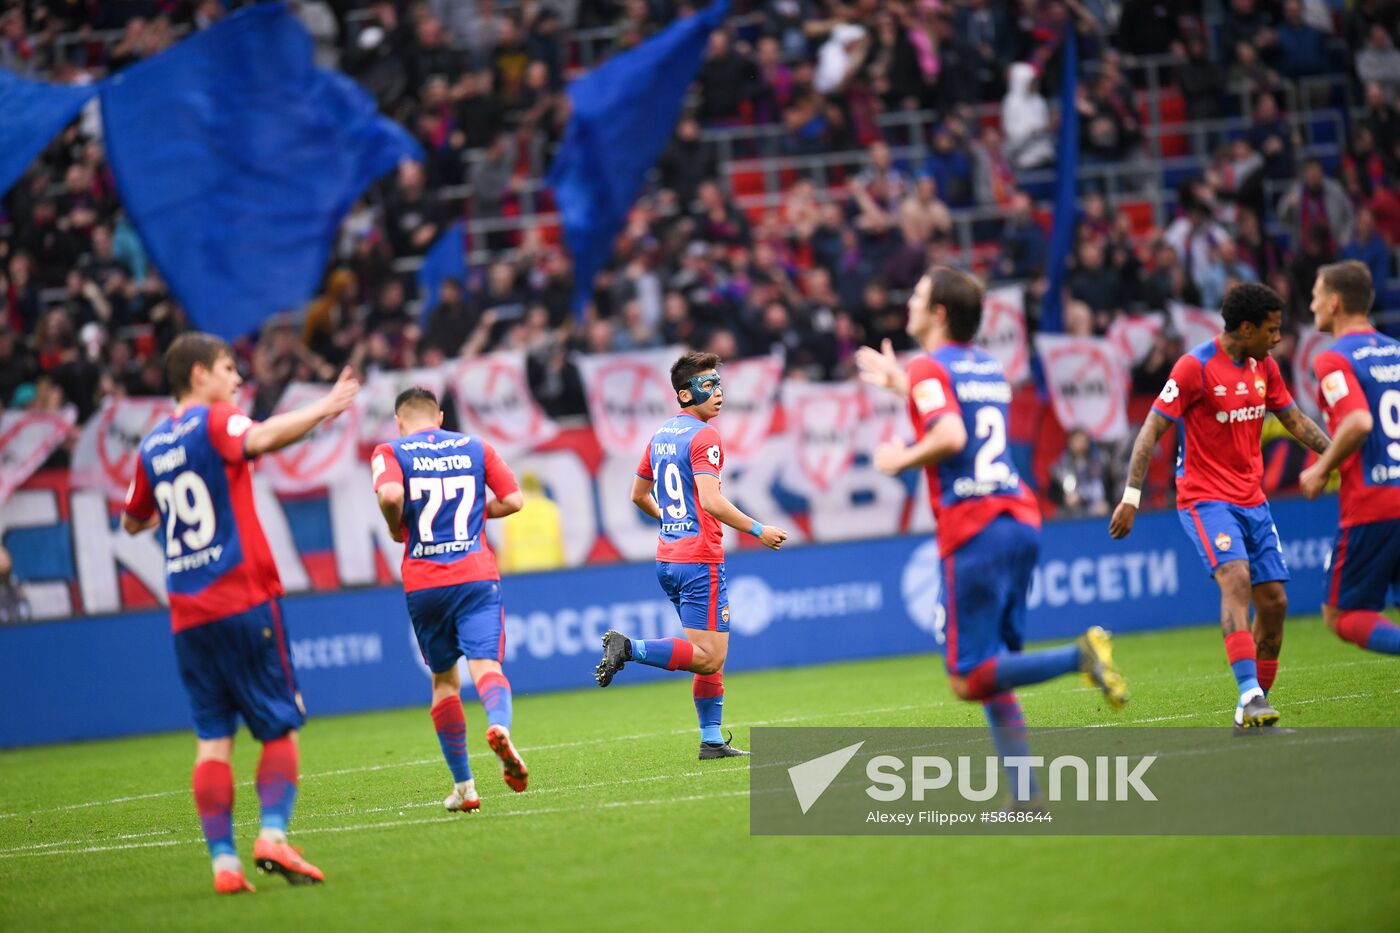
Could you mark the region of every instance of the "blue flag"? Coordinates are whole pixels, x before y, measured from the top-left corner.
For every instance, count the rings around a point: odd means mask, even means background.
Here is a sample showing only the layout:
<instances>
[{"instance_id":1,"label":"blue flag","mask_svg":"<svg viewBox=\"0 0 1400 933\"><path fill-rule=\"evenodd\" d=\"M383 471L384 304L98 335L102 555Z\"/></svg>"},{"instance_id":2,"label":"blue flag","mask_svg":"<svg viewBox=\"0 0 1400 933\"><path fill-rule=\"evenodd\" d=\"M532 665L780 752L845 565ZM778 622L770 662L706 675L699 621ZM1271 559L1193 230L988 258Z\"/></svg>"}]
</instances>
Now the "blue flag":
<instances>
[{"instance_id":1,"label":"blue flag","mask_svg":"<svg viewBox=\"0 0 1400 933\"><path fill-rule=\"evenodd\" d=\"M0 195L6 193L21 176L29 164L99 91L96 86L60 85L24 79L0 68Z\"/></svg>"},{"instance_id":2,"label":"blue flag","mask_svg":"<svg viewBox=\"0 0 1400 933\"><path fill-rule=\"evenodd\" d=\"M447 229L437 240L425 255L418 273L418 288L421 306L421 322L425 327L432 311L439 304L441 284L448 280L455 280L464 287L468 271L466 260L467 240L464 222L457 222Z\"/></svg>"},{"instance_id":3,"label":"blue flag","mask_svg":"<svg viewBox=\"0 0 1400 933\"><path fill-rule=\"evenodd\" d=\"M564 139L548 176L560 211L565 239L573 258L575 283L574 311L579 314L590 298L594 278L611 254L614 240L624 227L627 214L664 149L679 118L686 91L695 78L711 31L721 23L728 10L728 0L719 0L704 11L679 20L641 45L618 55L570 84L568 91L572 108Z\"/></svg>"},{"instance_id":4,"label":"blue flag","mask_svg":"<svg viewBox=\"0 0 1400 933\"><path fill-rule=\"evenodd\" d=\"M151 59L135 65L104 82L101 92L109 158L121 197L153 261L194 321L203 329L231 339L247 333L272 314L296 308L312 295L323 273L338 226L360 192L404 158L423 158L417 143L401 128L379 114L372 98L350 79L313 66L311 38L283 4L254 4Z\"/></svg>"},{"instance_id":5,"label":"blue flag","mask_svg":"<svg viewBox=\"0 0 1400 933\"><path fill-rule=\"evenodd\" d=\"M1071 25L1066 31L1060 97L1060 117L1055 201L1052 231L1047 261L1048 286L1042 306L1040 329L1049 334L1063 331L1062 289L1068 258L1073 241L1076 217L1076 182L1079 157L1079 114L1075 104L1077 81L1077 37Z\"/></svg>"}]
</instances>

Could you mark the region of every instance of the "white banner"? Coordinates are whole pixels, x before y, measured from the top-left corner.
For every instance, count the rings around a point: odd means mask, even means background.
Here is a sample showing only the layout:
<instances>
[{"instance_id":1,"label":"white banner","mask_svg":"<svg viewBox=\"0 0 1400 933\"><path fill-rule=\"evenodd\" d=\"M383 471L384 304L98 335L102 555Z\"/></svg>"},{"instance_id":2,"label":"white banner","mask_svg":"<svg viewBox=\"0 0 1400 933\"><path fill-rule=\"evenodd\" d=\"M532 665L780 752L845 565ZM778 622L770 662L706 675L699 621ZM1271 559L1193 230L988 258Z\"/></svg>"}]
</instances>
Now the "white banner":
<instances>
[{"instance_id":1,"label":"white banner","mask_svg":"<svg viewBox=\"0 0 1400 933\"><path fill-rule=\"evenodd\" d=\"M1202 344L1209 342L1223 332L1223 321L1219 313L1175 302L1169 302L1169 311L1173 327L1181 337L1187 352Z\"/></svg>"},{"instance_id":2,"label":"white banner","mask_svg":"<svg viewBox=\"0 0 1400 933\"><path fill-rule=\"evenodd\" d=\"M552 440L559 432L557 424L544 413L532 396L528 382L525 353L521 352L499 352L451 364L451 387L456 400L460 431L484 437L507 459L530 451Z\"/></svg>"},{"instance_id":3,"label":"white banner","mask_svg":"<svg viewBox=\"0 0 1400 933\"><path fill-rule=\"evenodd\" d=\"M1148 356L1164 328L1164 322L1160 313L1152 312L1142 315L1120 315L1113 320L1105 336L1118 350L1131 366L1135 366Z\"/></svg>"},{"instance_id":4,"label":"white banner","mask_svg":"<svg viewBox=\"0 0 1400 933\"><path fill-rule=\"evenodd\" d=\"M84 426L74 449L71 460L70 481L75 487L103 490L111 502L123 502L135 471L141 442L154 427L173 413L175 404L169 397L138 397L134 398L108 398Z\"/></svg>"},{"instance_id":5,"label":"white banner","mask_svg":"<svg viewBox=\"0 0 1400 933\"><path fill-rule=\"evenodd\" d=\"M762 448L769 435L776 409L784 368L784 359L780 354L725 363L721 369L724 397L723 409L714 423L721 435L727 462L740 463L754 457Z\"/></svg>"},{"instance_id":6,"label":"white banner","mask_svg":"<svg viewBox=\"0 0 1400 933\"><path fill-rule=\"evenodd\" d=\"M1013 387L1030 379L1029 346L1024 308L1024 289L1019 286L1005 286L987 292L983 305L982 322L975 342L1000 361L1007 380Z\"/></svg>"},{"instance_id":7,"label":"white banner","mask_svg":"<svg viewBox=\"0 0 1400 933\"><path fill-rule=\"evenodd\" d=\"M402 371L381 371L368 376L363 383L356 402L360 418L359 443L370 445L386 442L399 436L394 414L394 404L399 393L416 386L431 390L441 401L447 384L443 368L422 368Z\"/></svg>"},{"instance_id":8,"label":"white banner","mask_svg":"<svg viewBox=\"0 0 1400 933\"><path fill-rule=\"evenodd\" d=\"M1127 436L1127 394L1129 375L1122 357L1112 343L1105 339L1042 334L1036 336L1036 349L1041 358L1056 417L1066 429L1083 428L1097 441L1117 441Z\"/></svg>"},{"instance_id":9,"label":"white banner","mask_svg":"<svg viewBox=\"0 0 1400 933\"><path fill-rule=\"evenodd\" d=\"M859 382L813 383L795 381L786 381L782 387L782 398L788 429L788 449L784 483L794 489L809 494L821 494L836 485L849 471L857 451L858 436L869 409L865 385Z\"/></svg>"},{"instance_id":10,"label":"white banner","mask_svg":"<svg viewBox=\"0 0 1400 933\"><path fill-rule=\"evenodd\" d=\"M1320 423L1322 418L1318 400L1318 381L1315 375L1314 363L1318 356L1332 346L1335 339L1332 335L1319 331L1311 325L1305 325L1300 328L1297 346L1293 361L1294 379L1293 394L1301 409L1312 418Z\"/></svg>"},{"instance_id":11,"label":"white banner","mask_svg":"<svg viewBox=\"0 0 1400 933\"><path fill-rule=\"evenodd\" d=\"M298 494L328 487L344 477L357 462L361 420L359 406L355 405L333 420L321 425L306 439L261 458L257 468L279 494ZM329 385L292 382L285 390L273 414L278 414L295 409L321 398L331 389Z\"/></svg>"},{"instance_id":12,"label":"white banner","mask_svg":"<svg viewBox=\"0 0 1400 933\"><path fill-rule=\"evenodd\" d=\"M579 371L587 400L590 419L601 447L611 455L622 455L639 458L643 447L657 428L678 411L675 392L670 383L670 367L684 351L683 347L673 346L651 350L599 355L575 355L573 360Z\"/></svg>"},{"instance_id":13,"label":"white banner","mask_svg":"<svg viewBox=\"0 0 1400 933\"><path fill-rule=\"evenodd\" d=\"M66 439L76 419L76 411L68 405L61 413L43 413L19 411L5 411L0 417L0 504L6 502L14 491L28 479Z\"/></svg>"}]
</instances>

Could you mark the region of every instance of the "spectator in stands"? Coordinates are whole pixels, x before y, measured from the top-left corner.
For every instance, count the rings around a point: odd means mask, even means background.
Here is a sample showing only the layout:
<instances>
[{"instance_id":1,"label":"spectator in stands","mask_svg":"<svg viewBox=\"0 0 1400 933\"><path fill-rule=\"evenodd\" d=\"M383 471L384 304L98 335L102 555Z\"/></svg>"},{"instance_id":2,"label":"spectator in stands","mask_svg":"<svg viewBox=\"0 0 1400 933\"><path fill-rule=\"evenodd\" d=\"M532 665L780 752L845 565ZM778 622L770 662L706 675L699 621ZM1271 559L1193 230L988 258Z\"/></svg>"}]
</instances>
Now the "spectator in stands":
<instances>
[{"instance_id":1,"label":"spectator in stands","mask_svg":"<svg viewBox=\"0 0 1400 933\"><path fill-rule=\"evenodd\" d=\"M1045 231L1033 215L1031 198L1024 191L1017 191L1012 198L1010 212L1000 237L1001 253L996 266L997 275L1004 278L1019 279L1034 278L1044 273L1048 244Z\"/></svg>"},{"instance_id":2,"label":"spectator in stands","mask_svg":"<svg viewBox=\"0 0 1400 933\"><path fill-rule=\"evenodd\" d=\"M902 9L898 12L887 7L879 10L875 17L874 29L866 72L870 80L872 89L887 110L916 109L930 102L935 85L921 66L920 51L911 40Z\"/></svg>"},{"instance_id":3,"label":"spectator in stands","mask_svg":"<svg viewBox=\"0 0 1400 933\"><path fill-rule=\"evenodd\" d=\"M1378 83L1369 83L1365 89L1365 106L1364 115L1365 125L1371 130L1377 150L1386 164L1387 172L1392 178L1400 174L1400 96L1387 96L1385 89Z\"/></svg>"},{"instance_id":4,"label":"spectator in stands","mask_svg":"<svg viewBox=\"0 0 1400 933\"><path fill-rule=\"evenodd\" d=\"M455 102L454 113L456 127L461 131L465 139L465 148L469 150L484 149L501 134L504 124L502 109L493 91L494 81L493 74L488 68L463 74L452 90L452 98Z\"/></svg>"},{"instance_id":5,"label":"spectator in stands","mask_svg":"<svg viewBox=\"0 0 1400 933\"><path fill-rule=\"evenodd\" d=\"M1013 60L1016 51L1012 29L1004 6L984 0L966 0L966 3L958 5L954 13L954 21L959 38L974 52L974 74L980 100L995 100L1003 94L1005 63Z\"/></svg>"},{"instance_id":6,"label":"spectator in stands","mask_svg":"<svg viewBox=\"0 0 1400 933\"><path fill-rule=\"evenodd\" d=\"M1261 280L1269 278L1281 265L1278 247L1269 237L1265 236L1260 226L1258 216L1253 210L1241 209L1236 212L1236 232L1234 240L1239 257L1254 269Z\"/></svg>"},{"instance_id":7,"label":"spectator in stands","mask_svg":"<svg viewBox=\"0 0 1400 933\"><path fill-rule=\"evenodd\" d=\"M1212 217L1212 204L1199 196L1193 196L1184 206L1184 213L1169 225L1163 233L1163 240L1175 250L1187 279L1194 283L1197 269L1209 265L1212 249L1229 237L1229 232Z\"/></svg>"},{"instance_id":8,"label":"spectator in stands","mask_svg":"<svg viewBox=\"0 0 1400 933\"><path fill-rule=\"evenodd\" d=\"M1334 245L1351 239L1354 217L1354 209L1344 188L1336 181L1326 176L1322 161L1310 158L1305 164L1301 178L1292 184L1280 200L1277 211L1280 222L1292 228L1294 248L1307 245L1311 231L1320 230L1325 234L1329 251L1336 250ZM1310 284L1305 291L1311 292Z\"/></svg>"},{"instance_id":9,"label":"spectator in stands","mask_svg":"<svg viewBox=\"0 0 1400 933\"><path fill-rule=\"evenodd\" d=\"M1304 20L1302 0L1285 0L1283 7L1283 20L1277 29L1277 68L1284 76L1295 80L1322 74L1327 67L1326 34Z\"/></svg>"},{"instance_id":10,"label":"spectator in stands","mask_svg":"<svg viewBox=\"0 0 1400 933\"><path fill-rule=\"evenodd\" d=\"M689 204L696 198L700 184L719 175L718 164L710 146L702 141L699 123L694 117L685 116L678 123L675 137L660 159L658 169L661 185L675 192L678 201L682 204Z\"/></svg>"},{"instance_id":11,"label":"spectator in stands","mask_svg":"<svg viewBox=\"0 0 1400 933\"><path fill-rule=\"evenodd\" d=\"M853 23L841 23L831 30L829 36L819 49L816 69L813 79L814 88L819 94L830 95L843 91L862 66L871 47L871 39L864 27Z\"/></svg>"},{"instance_id":12,"label":"spectator in stands","mask_svg":"<svg viewBox=\"0 0 1400 933\"><path fill-rule=\"evenodd\" d=\"M953 230L953 217L947 206L938 196L938 184L932 176L923 176L898 206L898 215L901 226L916 242L923 243L935 238L949 237Z\"/></svg>"},{"instance_id":13,"label":"spectator in stands","mask_svg":"<svg viewBox=\"0 0 1400 933\"><path fill-rule=\"evenodd\" d=\"M1195 282L1200 293L1200 302L1203 307L1212 309L1220 307L1226 292L1234 284L1259 281L1258 273L1253 267L1239 258L1235 240L1229 236L1212 246L1210 261L1195 272Z\"/></svg>"},{"instance_id":14,"label":"spectator in stands","mask_svg":"<svg viewBox=\"0 0 1400 933\"><path fill-rule=\"evenodd\" d=\"M1029 170L1041 167L1053 161L1055 155L1048 104L1036 89L1037 75L1034 67L1030 63L1019 62L1012 65L1009 72L1008 91L1002 102L1001 118L1007 158L1016 170Z\"/></svg>"},{"instance_id":15,"label":"spectator in stands","mask_svg":"<svg viewBox=\"0 0 1400 933\"><path fill-rule=\"evenodd\" d=\"M15 330L0 324L0 407L9 407L15 400L17 391L22 385L31 384L37 375L37 366L33 356L25 342Z\"/></svg>"},{"instance_id":16,"label":"spectator in stands","mask_svg":"<svg viewBox=\"0 0 1400 933\"><path fill-rule=\"evenodd\" d=\"M1210 54L1205 37L1198 28L1189 33L1183 44L1176 49L1175 53L1186 61L1177 69L1175 82L1182 92L1188 118L1193 121L1218 119L1225 116L1225 99L1220 90L1227 85L1226 71Z\"/></svg>"},{"instance_id":17,"label":"spectator in stands","mask_svg":"<svg viewBox=\"0 0 1400 933\"><path fill-rule=\"evenodd\" d=\"M1154 310L1164 310L1170 302L1176 301L1195 306L1200 306L1200 295L1191 277L1185 271L1177 249L1164 239L1153 248L1153 268L1142 287L1142 297L1148 308Z\"/></svg>"},{"instance_id":18,"label":"spectator in stands","mask_svg":"<svg viewBox=\"0 0 1400 933\"><path fill-rule=\"evenodd\" d=\"M1072 297L1088 306L1093 315L1092 329L1095 334L1104 334L1114 317L1121 313L1124 303L1122 299L1122 285L1116 270L1107 265L1101 241L1091 238L1080 244L1076 257L1076 268L1069 278L1069 290Z\"/></svg>"},{"instance_id":19,"label":"spectator in stands","mask_svg":"<svg viewBox=\"0 0 1400 933\"><path fill-rule=\"evenodd\" d=\"M1295 172L1294 165L1295 131L1287 119L1282 116L1272 93L1260 93L1256 99L1253 114L1253 120L1247 135L1251 146L1264 157L1264 173L1266 178L1280 181L1292 178Z\"/></svg>"},{"instance_id":20,"label":"spectator in stands","mask_svg":"<svg viewBox=\"0 0 1400 933\"><path fill-rule=\"evenodd\" d=\"M735 49L727 29L721 28L711 33L706 57L698 77L700 92L699 119L708 126L733 125L739 120L741 109L746 97L746 90L754 81L754 65Z\"/></svg>"},{"instance_id":21,"label":"spectator in stands","mask_svg":"<svg viewBox=\"0 0 1400 933\"><path fill-rule=\"evenodd\" d=\"M971 145L974 168L975 203L979 206L1009 208L1015 193L1015 174L1005 154L1002 136L998 128L992 125L984 125L977 141Z\"/></svg>"},{"instance_id":22,"label":"spectator in stands","mask_svg":"<svg viewBox=\"0 0 1400 933\"><path fill-rule=\"evenodd\" d=\"M1103 456L1086 431L1074 428L1067 436L1065 450L1050 471L1049 497L1065 516L1102 516L1108 514L1107 470Z\"/></svg>"},{"instance_id":23,"label":"spectator in stands","mask_svg":"<svg viewBox=\"0 0 1400 933\"><path fill-rule=\"evenodd\" d=\"M428 191L422 164L406 160L399 167L397 187L386 203L386 222L390 245L397 256L422 256L436 238L441 226L440 210L436 193Z\"/></svg>"},{"instance_id":24,"label":"spectator in stands","mask_svg":"<svg viewBox=\"0 0 1400 933\"><path fill-rule=\"evenodd\" d=\"M944 201L952 207L964 207L972 205L975 185L973 161L958 120L949 119L935 129L932 142L932 151L924 162L923 173L932 176L937 182L937 190Z\"/></svg>"},{"instance_id":25,"label":"spectator in stands","mask_svg":"<svg viewBox=\"0 0 1400 933\"><path fill-rule=\"evenodd\" d=\"M1258 50L1270 58L1274 57L1279 41L1270 16L1259 8L1254 0L1231 0L1229 7L1225 12L1220 31L1221 44L1227 55L1238 57L1242 49Z\"/></svg>"},{"instance_id":26,"label":"spectator in stands","mask_svg":"<svg viewBox=\"0 0 1400 933\"><path fill-rule=\"evenodd\" d=\"M1364 85L1376 84L1390 101L1400 99L1400 51L1396 47L1392 38L1381 24L1375 23L1368 29L1366 45L1356 54L1355 65L1357 76Z\"/></svg>"},{"instance_id":27,"label":"spectator in stands","mask_svg":"<svg viewBox=\"0 0 1400 933\"><path fill-rule=\"evenodd\" d=\"M457 357L478 323L480 316L465 301L461 284L454 279L445 279L440 286L438 301L432 311L423 337L421 349L426 363L431 366L434 360L453 359Z\"/></svg>"},{"instance_id":28,"label":"spectator in stands","mask_svg":"<svg viewBox=\"0 0 1400 933\"><path fill-rule=\"evenodd\" d=\"M906 173L894 165L890 148L884 141L876 141L868 151L869 163L854 180L859 185L884 207L902 200L912 192L914 186L912 180Z\"/></svg>"},{"instance_id":29,"label":"spectator in stands","mask_svg":"<svg viewBox=\"0 0 1400 933\"><path fill-rule=\"evenodd\" d=\"M1135 151L1141 142L1141 134L1136 111L1127 88L1122 84L1121 75L1115 66L1105 68L1095 80L1078 85L1076 106L1081 116L1081 152L1091 159L1110 161L1122 160Z\"/></svg>"},{"instance_id":30,"label":"spectator in stands","mask_svg":"<svg viewBox=\"0 0 1400 933\"><path fill-rule=\"evenodd\" d=\"M1352 237L1343 244L1338 258L1362 261L1369 269L1375 288L1373 309L1378 308L1391 277L1392 261L1390 248L1375 226L1374 216L1369 208L1362 207L1356 211Z\"/></svg>"},{"instance_id":31,"label":"spectator in stands","mask_svg":"<svg viewBox=\"0 0 1400 933\"><path fill-rule=\"evenodd\" d=\"M1354 175L1358 184L1367 195L1378 187L1388 183L1386 162L1375 146L1374 134L1370 126L1364 123L1358 123L1353 126L1350 144L1342 162L1344 180Z\"/></svg>"}]
</instances>

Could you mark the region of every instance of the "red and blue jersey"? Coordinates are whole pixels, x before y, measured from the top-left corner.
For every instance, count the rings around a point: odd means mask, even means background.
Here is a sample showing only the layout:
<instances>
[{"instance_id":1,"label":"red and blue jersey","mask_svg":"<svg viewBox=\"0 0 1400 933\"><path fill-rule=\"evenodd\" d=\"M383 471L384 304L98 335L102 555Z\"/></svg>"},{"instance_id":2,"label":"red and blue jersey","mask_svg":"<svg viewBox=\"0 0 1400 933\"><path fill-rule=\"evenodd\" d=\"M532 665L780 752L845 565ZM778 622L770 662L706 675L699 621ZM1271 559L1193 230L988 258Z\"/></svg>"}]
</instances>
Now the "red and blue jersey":
<instances>
[{"instance_id":1,"label":"red and blue jersey","mask_svg":"<svg viewBox=\"0 0 1400 933\"><path fill-rule=\"evenodd\" d=\"M1177 506L1181 509L1200 501L1218 501L1242 507L1255 507L1267 501L1262 487L1263 465L1261 439L1265 414L1289 409L1295 404L1276 362L1271 356L1262 361L1247 357L1237 364L1222 348L1219 337L1192 350L1177 361L1152 410L1178 424L1179 444L1177 463Z\"/></svg>"},{"instance_id":2,"label":"red and blue jersey","mask_svg":"<svg viewBox=\"0 0 1400 933\"><path fill-rule=\"evenodd\" d=\"M656 560L674 563L718 564L724 561L720 523L701 508L695 476L702 473L720 479L724 455L718 431L701 419L686 413L678 413L662 425L651 438L637 468L636 475L654 484L654 495L662 513Z\"/></svg>"},{"instance_id":3,"label":"red and blue jersey","mask_svg":"<svg viewBox=\"0 0 1400 933\"><path fill-rule=\"evenodd\" d=\"M931 353L917 357L908 364L909 411L917 439L922 439L936 421L947 414L963 419L969 441L959 453L925 468L941 553L946 558L980 532L999 515L1006 514L1037 529L1041 524L1039 505L1020 478L1008 452L1007 430L1011 391L999 361L980 348L951 342Z\"/></svg>"},{"instance_id":4,"label":"red and blue jersey","mask_svg":"<svg viewBox=\"0 0 1400 933\"><path fill-rule=\"evenodd\" d=\"M186 408L155 427L141 443L138 466L128 492L125 512L142 523L159 511L166 558L165 571L173 628L176 632L242 613L283 594L280 578L255 509L251 467L244 450L244 439L253 422L233 405L220 403Z\"/></svg>"},{"instance_id":5,"label":"red and blue jersey","mask_svg":"<svg viewBox=\"0 0 1400 933\"><path fill-rule=\"evenodd\" d=\"M1331 430L1353 411L1369 411L1373 417L1373 428L1358 450L1341 464L1340 527L1400 519L1400 342L1371 330L1344 334L1314 360L1314 369L1319 381L1319 403Z\"/></svg>"},{"instance_id":6,"label":"red and blue jersey","mask_svg":"<svg viewBox=\"0 0 1400 933\"><path fill-rule=\"evenodd\" d=\"M406 536L402 576L405 592L500 578L495 559L484 533L487 488L499 499L519 489L513 473L492 447L478 437L437 429L417 432L377 446L370 458L375 490L390 482L404 486L403 524Z\"/></svg>"}]
</instances>

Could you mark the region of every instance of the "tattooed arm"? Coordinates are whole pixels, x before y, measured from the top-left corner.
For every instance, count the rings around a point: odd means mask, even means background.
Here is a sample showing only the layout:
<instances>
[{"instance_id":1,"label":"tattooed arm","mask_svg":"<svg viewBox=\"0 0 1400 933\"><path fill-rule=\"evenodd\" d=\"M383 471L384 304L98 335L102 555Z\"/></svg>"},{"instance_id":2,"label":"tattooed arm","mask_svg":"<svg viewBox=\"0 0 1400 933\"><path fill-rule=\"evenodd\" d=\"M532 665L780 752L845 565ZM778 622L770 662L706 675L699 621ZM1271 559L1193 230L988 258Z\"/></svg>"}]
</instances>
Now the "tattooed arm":
<instances>
[{"instance_id":1,"label":"tattooed arm","mask_svg":"<svg viewBox=\"0 0 1400 933\"><path fill-rule=\"evenodd\" d=\"M1319 455L1323 454L1329 446L1329 439L1326 433L1308 416L1297 405L1274 413L1286 430L1299 441Z\"/></svg>"},{"instance_id":2,"label":"tattooed arm","mask_svg":"<svg viewBox=\"0 0 1400 933\"><path fill-rule=\"evenodd\" d=\"M1134 443L1129 465L1126 486L1140 491L1160 439L1172 425L1172 421L1155 411L1150 411ZM1131 532L1137 512L1137 506L1124 500L1115 508L1110 525L1110 536L1115 539L1123 539Z\"/></svg>"}]
</instances>

